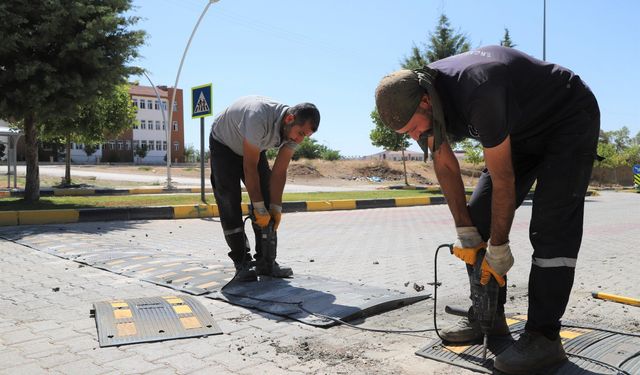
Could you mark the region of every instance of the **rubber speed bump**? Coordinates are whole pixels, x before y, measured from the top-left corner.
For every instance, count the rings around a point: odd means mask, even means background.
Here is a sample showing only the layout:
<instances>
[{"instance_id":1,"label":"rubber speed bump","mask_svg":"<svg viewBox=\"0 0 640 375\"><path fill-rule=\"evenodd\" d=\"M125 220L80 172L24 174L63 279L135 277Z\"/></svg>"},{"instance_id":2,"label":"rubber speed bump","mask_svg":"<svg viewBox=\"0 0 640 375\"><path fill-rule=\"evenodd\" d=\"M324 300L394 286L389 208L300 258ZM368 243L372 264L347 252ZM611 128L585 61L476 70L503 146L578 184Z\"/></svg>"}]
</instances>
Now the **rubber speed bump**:
<instances>
[{"instance_id":1,"label":"rubber speed bump","mask_svg":"<svg viewBox=\"0 0 640 375\"><path fill-rule=\"evenodd\" d=\"M209 312L198 301L191 297L171 295L169 296L107 301L94 303L94 308L92 312L95 316L100 347L105 347L147 342L151 342L223 334Z\"/></svg>"},{"instance_id":2,"label":"rubber speed bump","mask_svg":"<svg viewBox=\"0 0 640 375\"><path fill-rule=\"evenodd\" d=\"M566 324L559 333L569 360L547 369L540 373L552 375L570 374L575 375L600 374L640 374L640 339L637 335L601 330L594 327L584 328L578 328L574 325ZM478 372L494 374L493 364L495 357L511 346L524 330L526 322L526 317L518 316L507 319L512 336L504 338L496 337L490 338L486 361L482 360L483 347L481 343L462 345L446 345L440 340L434 340L415 354L423 357Z\"/></svg>"}]
</instances>

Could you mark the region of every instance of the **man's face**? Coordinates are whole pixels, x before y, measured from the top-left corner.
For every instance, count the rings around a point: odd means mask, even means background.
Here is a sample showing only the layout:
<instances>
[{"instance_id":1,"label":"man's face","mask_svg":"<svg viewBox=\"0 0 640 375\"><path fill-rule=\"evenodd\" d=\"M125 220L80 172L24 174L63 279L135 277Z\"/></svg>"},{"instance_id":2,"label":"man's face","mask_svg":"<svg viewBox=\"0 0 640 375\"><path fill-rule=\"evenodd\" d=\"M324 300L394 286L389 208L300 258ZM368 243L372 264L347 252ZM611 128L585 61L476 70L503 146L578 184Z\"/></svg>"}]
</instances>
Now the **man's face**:
<instances>
[{"instance_id":1,"label":"man's face","mask_svg":"<svg viewBox=\"0 0 640 375\"><path fill-rule=\"evenodd\" d=\"M310 122L306 122L305 124L301 125L291 125L287 127L285 135L286 139L294 142L299 145L304 139L306 137L310 137L313 133L312 127Z\"/></svg>"},{"instance_id":2,"label":"man's face","mask_svg":"<svg viewBox=\"0 0 640 375\"><path fill-rule=\"evenodd\" d=\"M431 117L429 111L419 106L418 108L409 121L405 126L397 131L398 133L403 134L409 134L411 138L417 141L420 137L421 134L431 129L432 125L431 121Z\"/></svg>"}]
</instances>

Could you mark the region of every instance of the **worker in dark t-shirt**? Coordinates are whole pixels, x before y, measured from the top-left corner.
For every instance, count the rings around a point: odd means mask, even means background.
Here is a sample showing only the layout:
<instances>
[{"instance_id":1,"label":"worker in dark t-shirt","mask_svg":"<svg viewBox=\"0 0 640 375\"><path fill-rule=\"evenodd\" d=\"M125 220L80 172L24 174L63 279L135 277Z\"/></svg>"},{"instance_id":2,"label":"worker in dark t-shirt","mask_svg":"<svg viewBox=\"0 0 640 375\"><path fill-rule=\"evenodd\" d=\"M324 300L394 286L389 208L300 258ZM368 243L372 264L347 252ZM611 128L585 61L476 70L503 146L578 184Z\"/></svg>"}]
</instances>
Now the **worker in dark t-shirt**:
<instances>
[{"instance_id":1,"label":"worker in dark t-shirt","mask_svg":"<svg viewBox=\"0 0 640 375\"><path fill-rule=\"evenodd\" d=\"M456 225L457 239L453 247L454 254L467 263L467 270L471 273L478 249L487 248L482 272L503 282L514 261L509 244L509 234L514 214L536 181L529 239L534 249L529 281L529 304L526 330L514 345L496 357L494 367L505 373L523 373L546 367L567 359L559 337L560 321L567 305L574 278L576 261L582 238L584 201L596 153L600 122L598 103L590 90L570 69L538 60L512 48L489 46L440 60L418 70L401 70L384 77L376 90L376 105L382 121L396 132L410 135L424 149L432 152L435 171ZM465 198L459 165L449 143L464 138L475 138L483 147L486 166L468 203ZM479 322L466 318L443 331L443 339L452 342L474 341L482 336ZM506 285L500 288L498 310L492 335L508 335L509 331L504 315Z\"/></svg>"}]
</instances>

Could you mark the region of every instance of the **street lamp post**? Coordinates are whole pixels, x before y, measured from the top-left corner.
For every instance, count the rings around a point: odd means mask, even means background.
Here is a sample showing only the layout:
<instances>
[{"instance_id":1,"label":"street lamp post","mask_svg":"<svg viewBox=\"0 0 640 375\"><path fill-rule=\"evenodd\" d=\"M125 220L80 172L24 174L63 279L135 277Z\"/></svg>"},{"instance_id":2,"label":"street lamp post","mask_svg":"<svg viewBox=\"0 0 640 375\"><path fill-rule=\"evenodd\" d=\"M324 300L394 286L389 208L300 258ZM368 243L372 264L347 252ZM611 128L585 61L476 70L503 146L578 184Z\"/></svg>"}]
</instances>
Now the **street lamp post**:
<instances>
[{"instance_id":1,"label":"street lamp post","mask_svg":"<svg viewBox=\"0 0 640 375\"><path fill-rule=\"evenodd\" d=\"M207 11L210 5L219 1L220 0L209 0L203 11L197 21L191 34L189 38L181 59L173 88L169 105L169 123L167 129L167 141L168 145L167 154L167 162L168 178L167 182L168 188L171 188L170 174L171 156L171 133L173 112L175 97L176 92L181 71L186 55L196 31L200 23Z\"/></svg>"},{"instance_id":2,"label":"street lamp post","mask_svg":"<svg viewBox=\"0 0 640 375\"><path fill-rule=\"evenodd\" d=\"M169 127L166 121L165 109L162 104L162 100L160 95L156 87L153 83L150 78L147 74L145 70L143 70L143 73L148 80L156 95L161 111L162 115L166 128ZM167 188L172 190L171 176L170 167L168 162L167 164ZM167 161L169 161L169 151L170 147L169 143L167 143ZM135 156L135 149L134 151L134 158Z\"/></svg>"}]
</instances>

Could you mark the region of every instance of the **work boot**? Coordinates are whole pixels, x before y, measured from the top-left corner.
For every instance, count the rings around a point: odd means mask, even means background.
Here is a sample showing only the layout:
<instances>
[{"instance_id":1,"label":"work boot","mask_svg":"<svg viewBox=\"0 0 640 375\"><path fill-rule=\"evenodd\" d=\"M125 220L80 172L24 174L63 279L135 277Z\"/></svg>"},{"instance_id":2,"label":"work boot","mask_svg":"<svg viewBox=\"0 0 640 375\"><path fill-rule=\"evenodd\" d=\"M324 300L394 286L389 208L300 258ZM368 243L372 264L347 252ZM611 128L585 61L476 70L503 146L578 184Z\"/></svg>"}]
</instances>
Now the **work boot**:
<instances>
[{"instance_id":1,"label":"work boot","mask_svg":"<svg viewBox=\"0 0 640 375\"><path fill-rule=\"evenodd\" d=\"M267 262L261 259L257 261L256 268L256 273L259 275L269 276L277 278L287 278L292 276L293 272L291 268L287 266L280 266L277 262L273 261L271 267L268 267Z\"/></svg>"},{"instance_id":2,"label":"work boot","mask_svg":"<svg viewBox=\"0 0 640 375\"><path fill-rule=\"evenodd\" d=\"M495 358L494 364L494 368L507 374L529 374L559 363L567 359L560 337L558 337L554 340L549 339L541 333L525 331L515 343Z\"/></svg>"},{"instance_id":3,"label":"work boot","mask_svg":"<svg viewBox=\"0 0 640 375\"><path fill-rule=\"evenodd\" d=\"M477 341L482 339L484 335L477 320L471 320L465 317L461 319L451 326L445 328L440 331L440 335L444 341L451 343L461 343ZM498 313L495 318L493 329L489 332L489 336L503 336L510 335L510 331L506 321L504 313Z\"/></svg>"},{"instance_id":4,"label":"work boot","mask_svg":"<svg viewBox=\"0 0 640 375\"><path fill-rule=\"evenodd\" d=\"M250 264L247 260L246 262L238 262L234 264L236 271L234 278L235 281L248 282L257 281L256 271L252 269Z\"/></svg>"}]
</instances>

